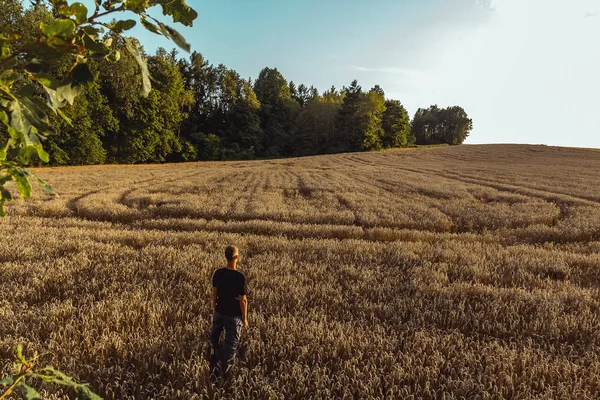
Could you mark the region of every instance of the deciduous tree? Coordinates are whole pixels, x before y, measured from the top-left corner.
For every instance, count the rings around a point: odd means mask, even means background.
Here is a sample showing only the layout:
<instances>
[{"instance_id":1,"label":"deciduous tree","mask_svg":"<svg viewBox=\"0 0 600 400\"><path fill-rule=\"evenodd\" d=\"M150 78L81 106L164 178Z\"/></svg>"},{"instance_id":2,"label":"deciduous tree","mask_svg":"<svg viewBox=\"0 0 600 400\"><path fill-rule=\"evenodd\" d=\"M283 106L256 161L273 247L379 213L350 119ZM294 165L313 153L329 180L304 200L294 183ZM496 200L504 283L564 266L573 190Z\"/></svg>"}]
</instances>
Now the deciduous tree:
<instances>
[{"instance_id":1,"label":"deciduous tree","mask_svg":"<svg viewBox=\"0 0 600 400\"><path fill-rule=\"evenodd\" d=\"M408 113L399 100L387 100L385 103L386 110L383 114L382 121L383 134L382 141L382 147L387 148L404 147L414 141L411 136L411 127Z\"/></svg>"},{"instance_id":2,"label":"deciduous tree","mask_svg":"<svg viewBox=\"0 0 600 400\"><path fill-rule=\"evenodd\" d=\"M462 144L471 132L473 126L472 121L461 107L457 106L441 109L437 105L433 105L426 109L418 109L412 122L412 131L416 139L416 143L425 145L432 144L446 144L455 145Z\"/></svg>"}]
</instances>

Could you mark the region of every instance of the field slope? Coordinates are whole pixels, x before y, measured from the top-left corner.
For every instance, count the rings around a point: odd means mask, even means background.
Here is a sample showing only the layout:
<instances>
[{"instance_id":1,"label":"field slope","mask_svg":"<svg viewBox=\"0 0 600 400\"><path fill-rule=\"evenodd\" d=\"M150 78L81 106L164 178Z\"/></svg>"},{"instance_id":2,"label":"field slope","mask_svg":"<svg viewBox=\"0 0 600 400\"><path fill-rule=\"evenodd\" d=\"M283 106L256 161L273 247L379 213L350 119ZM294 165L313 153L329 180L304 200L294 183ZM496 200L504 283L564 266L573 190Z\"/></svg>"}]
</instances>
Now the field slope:
<instances>
[{"instance_id":1,"label":"field slope","mask_svg":"<svg viewBox=\"0 0 600 400\"><path fill-rule=\"evenodd\" d=\"M600 153L589 150L516 145L482 145L334 155L282 160L167 165L76 167L38 170L62 196L56 199L38 194L34 200L10 205L10 216L0 221L5 238L0 245L0 372L9 372L12 346L24 342L29 350L51 351L46 360L90 385L108 399L240 398L269 399L346 398L529 398L592 399L600 395ZM238 244L242 253L241 270L250 278L250 328L243 337L242 359L230 384L210 381L204 353L211 315L209 294L211 273L221 265L226 244ZM55 387L42 387L50 398L68 398Z\"/></svg>"}]
</instances>

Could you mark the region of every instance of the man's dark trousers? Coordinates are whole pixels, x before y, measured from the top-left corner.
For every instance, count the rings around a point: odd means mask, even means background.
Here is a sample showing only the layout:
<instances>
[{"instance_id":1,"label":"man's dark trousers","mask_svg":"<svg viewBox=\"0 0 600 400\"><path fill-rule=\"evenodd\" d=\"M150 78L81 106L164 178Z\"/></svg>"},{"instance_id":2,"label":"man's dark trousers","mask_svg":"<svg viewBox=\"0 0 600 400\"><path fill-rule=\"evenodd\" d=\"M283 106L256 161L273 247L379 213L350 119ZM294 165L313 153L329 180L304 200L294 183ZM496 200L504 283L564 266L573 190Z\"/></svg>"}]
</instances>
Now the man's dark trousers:
<instances>
[{"instance_id":1,"label":"man's dark trousers","mask_svg":"<svg viewBox=\"0 0 600 400\"><path fill-rule=\"evenodd\" d=\"M231 316L225 315L215 312L213 318L213 323L211 333L211 343L213 350L213 358L212 363L216 365L216 359L219 349L219 338L224 328L225 330L225 343L222 363L224 370L233 363L239 343L243 323L241 316Z\"/></svg>"}]
</instances>

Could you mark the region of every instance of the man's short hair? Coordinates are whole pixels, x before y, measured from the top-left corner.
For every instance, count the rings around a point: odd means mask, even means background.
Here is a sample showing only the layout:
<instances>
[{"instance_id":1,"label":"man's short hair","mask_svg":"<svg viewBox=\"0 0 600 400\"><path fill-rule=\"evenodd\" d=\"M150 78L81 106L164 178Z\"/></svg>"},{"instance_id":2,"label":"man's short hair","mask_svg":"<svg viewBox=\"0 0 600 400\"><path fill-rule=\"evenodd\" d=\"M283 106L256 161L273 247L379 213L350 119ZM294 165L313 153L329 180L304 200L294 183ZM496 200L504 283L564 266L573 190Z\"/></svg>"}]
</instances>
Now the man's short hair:
<instances>
[{"instance_id":1,"label":"man's short hair","mask_svg":"<svg viewBox=\"0 0 600 400\"><path fill-rule=\"evenodd\" d=\"M233 261L234 258L237 254L238 256L238 248L234 246L230 245L225 250L225 256L228 261Z\"/></svg>"}]
</instances>

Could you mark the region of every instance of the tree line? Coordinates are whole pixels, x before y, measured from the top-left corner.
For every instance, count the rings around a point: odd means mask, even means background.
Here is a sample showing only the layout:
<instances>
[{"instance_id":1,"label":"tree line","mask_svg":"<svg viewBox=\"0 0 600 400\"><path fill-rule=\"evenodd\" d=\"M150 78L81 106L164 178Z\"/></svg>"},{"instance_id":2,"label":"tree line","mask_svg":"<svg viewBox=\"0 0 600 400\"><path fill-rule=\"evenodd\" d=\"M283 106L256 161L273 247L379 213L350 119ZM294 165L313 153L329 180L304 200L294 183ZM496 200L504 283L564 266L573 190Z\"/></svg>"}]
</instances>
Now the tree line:
<instances>
[{"instance_id":1,"label":"tree line","mask_svg":"<svg viewBox=\"0 0 600 400\"><path fill-rule=\"evenodd\" d=\"M314 87L287 81L276 68L264 68L255 80L242 78L239 73L221 64L214 66L197 51L182 59L176 50L170 51L160 48L152 55L146 55L153 88L146 97L140 94L140 67L134 56L125 50L126 44L120 35L111 32L105 37L121 55L118 63L105 59L87 61L96 80L85 86L72 105L62 110L73 124L56 115L51 116L51 122L59 134L49 136L44 146L50 155L50 163L54 165L74 165L116 163L136 163L247 159L311 155L355 151L365 151L431 144L461 144L472 130L472 121L461 107L419 109L411 121L405 108L399 100L387 99L380 85L365 91L356 80L340 89L333 87L321 93ZM40 22L53 20L53 14L41 3L26 9L13 0L11 10L0 17L0 23L12 24L22 32L21 40L34 42L39 32ZM51 72L59 80L68 73L69 64L58 62Z\"/></svg>"}]
</instances>

